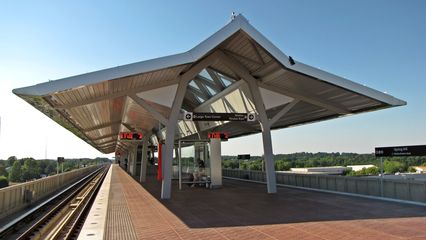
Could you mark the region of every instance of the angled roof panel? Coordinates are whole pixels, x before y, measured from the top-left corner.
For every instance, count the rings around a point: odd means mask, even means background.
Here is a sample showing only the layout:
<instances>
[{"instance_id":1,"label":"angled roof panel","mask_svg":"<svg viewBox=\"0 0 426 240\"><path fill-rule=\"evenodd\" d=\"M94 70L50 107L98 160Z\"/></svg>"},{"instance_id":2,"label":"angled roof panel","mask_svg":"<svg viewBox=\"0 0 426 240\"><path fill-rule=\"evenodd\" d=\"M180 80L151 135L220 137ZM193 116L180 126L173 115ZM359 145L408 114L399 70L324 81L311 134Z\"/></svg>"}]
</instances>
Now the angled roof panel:
<instances>
[{"instance_id":1,"label":"angled roof panel","mask_svg":"<svg viewBox=\"0 0 426 240\"><path fill-rule=\"evenodd\" d=\"M140 92L156 92L159 88L167 89L177 83L179 75L186 71L189 67L215 51L219 50L226 54L230 59L244 68L259 81L259 86L266 92L270 92L267 113L271 118L285 108L292 98L302 102L296 104L286 113L285 117L280 116L271 128L276 129L343 116L350 114L397 106L405 105L405 102L386 94L324 71L299 62L291 64L288 57L252 26L242 15L238 15L220 30L187 52L102 70L12 90L19 96L88 143L101 151L110 151L114 148L105 149L103 143L111 141L113 145L114 134L127 129L147 132L158 126L158 122L150 111L150 107L167 118L171 104L154 104L160 99L147 98L145 108L134 101L128 101L128 96L145 96ZM206 111L240 111L251 112L256 111L252 105L251 95L237 75L223 61L216 61L207 68L216 75L216 80L209 76L204 80L201 72L196 83L191 82L183 103L183 108L192 110L202 109ZM261 131L258 123L245 123L217 122L211 125L200 123L197 130L197 124L190 124L191 130L177 132L178 136L187 138L197 135L196 130L206 131L213 127L217 130L229 130L232 138ZM180 127L188 128L188 124L179 123ZM102 136L111 136L102 141Z\"/></svg>"}]
</instances>

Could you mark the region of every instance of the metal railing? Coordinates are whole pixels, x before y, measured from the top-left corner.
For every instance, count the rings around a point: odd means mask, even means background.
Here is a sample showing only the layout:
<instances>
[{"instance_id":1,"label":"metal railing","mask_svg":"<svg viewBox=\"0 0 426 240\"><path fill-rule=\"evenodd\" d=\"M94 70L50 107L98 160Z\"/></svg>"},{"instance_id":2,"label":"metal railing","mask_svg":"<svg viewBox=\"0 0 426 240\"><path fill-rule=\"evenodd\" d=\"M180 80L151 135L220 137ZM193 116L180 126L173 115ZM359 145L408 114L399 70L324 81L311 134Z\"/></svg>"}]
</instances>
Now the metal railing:
<instances>
[{"instance_id":1,"label":"metal railing","mask_svg":"<svg viewBox=\"0 0 426 240\"><path fill-rule=\"evenodd\" d=\"M426 203L426 181L422 181L410 179L383 179L383 197L380 190L380 178L354 177L330 175L302 174L284 173L276 172L276 178L277 184L287 185L291 186L324 190L338 192L362 195L387 198L399 200ZM223 169L223 176L226 177L236 178L262 182L266 182L266 173L261 171L257 171L230 169Z\"/></svg>"}]
</instances>

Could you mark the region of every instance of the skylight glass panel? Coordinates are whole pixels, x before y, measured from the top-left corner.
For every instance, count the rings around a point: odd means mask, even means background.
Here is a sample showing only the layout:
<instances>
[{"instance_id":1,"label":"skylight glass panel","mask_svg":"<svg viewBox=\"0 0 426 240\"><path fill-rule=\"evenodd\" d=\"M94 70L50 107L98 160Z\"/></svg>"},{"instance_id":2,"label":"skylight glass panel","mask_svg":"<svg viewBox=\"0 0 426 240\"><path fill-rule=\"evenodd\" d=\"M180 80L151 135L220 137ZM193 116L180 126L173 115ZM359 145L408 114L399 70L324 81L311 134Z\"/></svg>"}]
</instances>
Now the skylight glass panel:
<instances>
[{"instance_id":1,"label":"skylight glass panel","mask_svg":"<svg viewBox=\"0 0 426 240\"><path fill-rule=\"evenodd\" d=\"M191 81L190 81L189 85L199 90L200 90L200 89L197 84L196 84L194 80L193 80Z\"/></svg>"},{"instance_id":2,"label":"skylight glass panel","mask_svg":"<svg viewBox=\"0 0 426 240\"><path fill-rule=\"evenodd\" d=\"M201 76L213 82L213 80L210 75L207 71L208 70L204 69L198 74Z\"/></svg>"},{"instance_id":3,"label":"skylight glass panel","mask_svg":"<svg viewBox=\"0 0 426 240\"><path fill-rule=\"evenodd\" d=\"M217 92L215 90L210 87L206 85L206 87L211 96L214 96Z\"/></svg>"},{"instance_id":4,"label":"skylight glass panel","mask_svg":"<svg viewBox=\"0 0 426 240\"><path fill-rule=\"evenodd\" d=\"M203 103L205 100L199 96L196 96L197 100L201 103Z\"/></svg>"}]
</instances>

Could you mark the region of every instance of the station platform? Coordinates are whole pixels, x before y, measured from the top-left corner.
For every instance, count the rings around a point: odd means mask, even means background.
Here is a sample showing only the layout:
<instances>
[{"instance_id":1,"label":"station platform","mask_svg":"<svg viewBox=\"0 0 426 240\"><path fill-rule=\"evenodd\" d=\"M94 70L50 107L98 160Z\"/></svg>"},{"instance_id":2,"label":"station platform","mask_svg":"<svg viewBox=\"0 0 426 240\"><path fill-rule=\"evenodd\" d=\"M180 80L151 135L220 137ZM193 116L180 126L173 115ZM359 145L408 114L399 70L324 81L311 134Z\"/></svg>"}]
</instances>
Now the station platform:
<instances>
[{"instance_id":1,"label":"station platform","mask_svg":"<svg viewBox=\"0 0 426 240\"><path fill-rule=\"evenodd\" d=\"M148 178L146 183L141 184L133 178L117 165L112 165L108 179L103 182L109 198L97 196L108 206L103 208L95 201L85 225L98 225L103 235L82 231L79 239L221 239L362 239L426 239L426 207L324 193L286 188L278 188L278 194L266 194L264 185L231 180L224 180L223 188L211 190L201 187L192 188L188 186L179 191L177 185L173 185L172 200L160 200L160 183L154 177ZM91 222L93 217L96 217L96 222Z\"/></svg>"}]
</instances>

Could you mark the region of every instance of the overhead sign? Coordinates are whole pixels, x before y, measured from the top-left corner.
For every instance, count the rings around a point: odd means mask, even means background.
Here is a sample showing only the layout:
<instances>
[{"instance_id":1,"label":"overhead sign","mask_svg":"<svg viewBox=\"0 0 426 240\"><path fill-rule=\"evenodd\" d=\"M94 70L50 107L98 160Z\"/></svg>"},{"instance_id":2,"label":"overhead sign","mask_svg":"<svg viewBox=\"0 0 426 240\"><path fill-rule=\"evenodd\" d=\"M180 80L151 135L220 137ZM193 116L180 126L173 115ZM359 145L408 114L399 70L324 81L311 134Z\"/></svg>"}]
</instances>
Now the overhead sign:
<instances>
[{"instance_id":1,"label":"overhead sign","mask_svg":"<svg viewBox=\"0 0 426 240\"><path fill-rule=\"evenodd\" d=\"M239 155L238 154L237 159L243 160L248 159L250 159L250 154L241 154L243 155Z\"/></svg>"},{"instance_id":2,"label":"overhead sign","mask_svg":"<svg viewBox=\"0 0 426 240\"><path fill-rule=\"evenodd\" d=\"M142 140L143 136L143 134L139 132L120 132L119 135L119 140L124 141L138 141Z\"/></svg>"},{"instance_id":3,"label":"overhead sign","mask_svg":"<svg viewBox=\"0 0 426 240\"><path fill-rule=\"evenodd\" d=\"M396 156L394 157L401 156L426 156L426 145L415 145L413 146L404 146L384 147L379 147L375 148L375 155L376 157L380 157L391 156L389 157Z\"/></svg>"},{"instance_id":4,"label":"overhead sign","mask_svg":"<svg viewBox=\"0 0 426 240\"><path fill-rule=\"evenodd\" d=\"M227 140L229 137L229 133L227 132L209 132L207 138L208 136L208 139L214 138L215 139Z\"/></svg>"},{"instance_id":5,"label":"overhead sign","mask_svg":"<svg viewBox=\"0 0 426 240\"><path fill-rule=\"evenodd\" d=\"M64 157L58 157L57 160L58 163L60 164L64 162Z\"/></svg>"},{"instance_id":6,"label":"overhead sign","mask_svg":"<svg viewBox=\"0 0 426 240\"><path fill-rule=\"evenodd\" d=\"M255 121L256 119L255 114L253 113L222 113L200 112L185 112L184 115L184 120L189 121Z\"/></svg>"}]
</instances>

